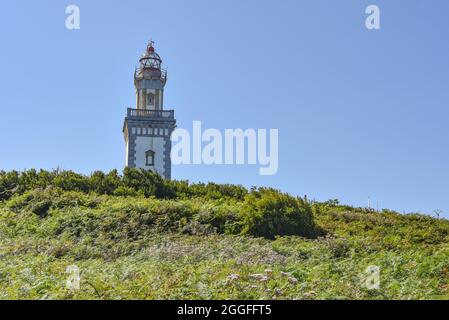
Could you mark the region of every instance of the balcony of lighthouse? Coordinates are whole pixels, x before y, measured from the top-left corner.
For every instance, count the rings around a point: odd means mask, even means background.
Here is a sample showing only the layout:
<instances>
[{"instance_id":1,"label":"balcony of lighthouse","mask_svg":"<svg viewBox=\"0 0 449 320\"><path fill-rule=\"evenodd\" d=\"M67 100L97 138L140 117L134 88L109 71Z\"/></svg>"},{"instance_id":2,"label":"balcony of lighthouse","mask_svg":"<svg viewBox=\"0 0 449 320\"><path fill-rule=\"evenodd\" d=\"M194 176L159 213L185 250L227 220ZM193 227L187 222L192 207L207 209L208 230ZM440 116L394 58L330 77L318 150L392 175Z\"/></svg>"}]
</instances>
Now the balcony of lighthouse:
<instances>
[{"instance_id":1,"label":"balcony of lighthouse","mask_svg":"<svg viewBox=\"0 0 449 320\"><path fill-rule=\"evenodd\" d=\"M142 109L138 109L128 108L127 111L127 118L129 119L142 120L174 120L174 110L158 110Z\"/></svg>"}]
</instances>

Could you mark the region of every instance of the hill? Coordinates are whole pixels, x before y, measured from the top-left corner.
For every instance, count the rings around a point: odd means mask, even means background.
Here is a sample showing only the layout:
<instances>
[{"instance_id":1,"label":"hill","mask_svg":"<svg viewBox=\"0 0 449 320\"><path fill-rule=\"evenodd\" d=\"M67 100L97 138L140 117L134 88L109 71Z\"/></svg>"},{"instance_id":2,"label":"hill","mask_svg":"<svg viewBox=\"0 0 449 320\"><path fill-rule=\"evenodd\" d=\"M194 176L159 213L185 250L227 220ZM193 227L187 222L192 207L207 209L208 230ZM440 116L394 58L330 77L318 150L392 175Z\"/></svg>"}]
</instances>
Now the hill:
<instances>
[{"instance_id":1,"label":"hill","mask_svg":"<svg viewBox=\"0 0 449 320\"><path fill-rule=\"evenodd\" d=\"M273 189L259 188L246 189L240 186L211 184L190 184L186 181L165 181L155 174L126 168L123 174L97 172L87 177L68 171L52 171L0 172L0 299L449 299L449 221L417 214L403 215L391 211L375 212L368 209L339 205L336 200L320 203L289 195ZM80 272L80 289L68 288L66 282L77 268ZM371 271L380 270L380 287L370 286Z\"/></svg>"}]
</instances>

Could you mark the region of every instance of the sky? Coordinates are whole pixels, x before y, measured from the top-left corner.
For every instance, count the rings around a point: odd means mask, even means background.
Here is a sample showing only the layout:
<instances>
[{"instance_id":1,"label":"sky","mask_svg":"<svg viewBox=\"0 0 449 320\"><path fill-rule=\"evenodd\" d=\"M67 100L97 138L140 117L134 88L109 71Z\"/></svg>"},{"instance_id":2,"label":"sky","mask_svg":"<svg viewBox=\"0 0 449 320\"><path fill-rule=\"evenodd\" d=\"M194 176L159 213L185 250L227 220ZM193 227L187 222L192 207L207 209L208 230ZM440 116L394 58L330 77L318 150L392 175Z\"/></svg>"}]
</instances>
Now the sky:
<instances>
[{"instance_id":1,"label":"sky","mask_svg":"<svg viewBox=\"0 0 449 320\"><path fill-rule=\"evenodd\" d=\"M125 148L122 127L127 107L135 105L134 69L150 38L156 42L156 48L169 72L164 99L165 109L175 109L178 127L190 129L194 120L202 121L203 128L279 129L279 170L275 176L260 176L257 165L230 166L182 165L172 167L173 179L274 187L295 195L305 195L316 200L339 199L342 203L366 207L370 197L372 207L430 214L436 209L444 210L444 216L449 218L449 127L446 122L449 117L449 2L445 0L350 1L320 0L217 0L165 1L7 0L0 5L0 169L60 168L88 174L95 170L124 169ZM65 28L66 6L79 5L81 16L80 30L69 30ZM381 30L368 30L365 26L367 5L376 5L380 8Z\"/></svg>"}]
</instances>

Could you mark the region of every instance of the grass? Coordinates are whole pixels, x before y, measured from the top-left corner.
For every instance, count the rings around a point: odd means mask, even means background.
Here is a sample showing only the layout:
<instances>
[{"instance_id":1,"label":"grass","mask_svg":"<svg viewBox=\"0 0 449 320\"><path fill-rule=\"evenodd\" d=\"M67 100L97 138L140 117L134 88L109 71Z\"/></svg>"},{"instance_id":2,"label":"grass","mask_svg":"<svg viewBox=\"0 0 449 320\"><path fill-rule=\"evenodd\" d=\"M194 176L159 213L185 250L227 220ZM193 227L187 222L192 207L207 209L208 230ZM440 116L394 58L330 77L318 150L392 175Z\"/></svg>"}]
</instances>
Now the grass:
<instances>
[{"instance_id":1,"label":"grass","mask_svg":"<svg viewBox=\"0 0 449 320\"><path fill-rule=\"evenodd\" d=\"M188 199L159 199L137 195L127 197L47 189L37 189L13 196L0 202L0 299L449 299L449 221L435 219L421 215L403 215L388 211L380 213L361 208L354 208L333 203L311 203L315 223L323 233L318 237L279 236L274 239L256 237L236 232L232 224L241 206L241 200L196 198ZM378 266L380 270L380 289L369 289L364 285L367 278L366 270L370 266ZM72 264L80 269L80 290L66 288L66 282L70 275L66 271ZM224 227L228 218L232 227ZM217 215L221 222L216 224Z\"/></svg>"}]
</instances>

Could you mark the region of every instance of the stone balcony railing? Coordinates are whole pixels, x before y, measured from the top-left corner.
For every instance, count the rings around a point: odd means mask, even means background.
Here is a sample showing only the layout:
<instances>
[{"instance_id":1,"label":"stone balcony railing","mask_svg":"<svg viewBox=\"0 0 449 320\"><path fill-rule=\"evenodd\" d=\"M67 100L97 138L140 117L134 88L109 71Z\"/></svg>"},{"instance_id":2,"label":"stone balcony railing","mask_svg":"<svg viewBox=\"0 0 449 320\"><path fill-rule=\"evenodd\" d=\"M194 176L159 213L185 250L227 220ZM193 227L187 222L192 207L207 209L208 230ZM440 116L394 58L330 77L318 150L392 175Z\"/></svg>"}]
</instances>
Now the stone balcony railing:
<instances>
[{"instance_id":1,"label":"stone balcony railing","mask_svg":"<svg viewBox=\"0 0 449 320\"><path fill-rule=\"evenodd\" d=\"M174 110L154 110L136 109L128 108L127 111L127 117L130 118L134 118L139 119L143 118L150 119L165 119L169 120L174 119Z\"/></svg>"}]
</instances>

